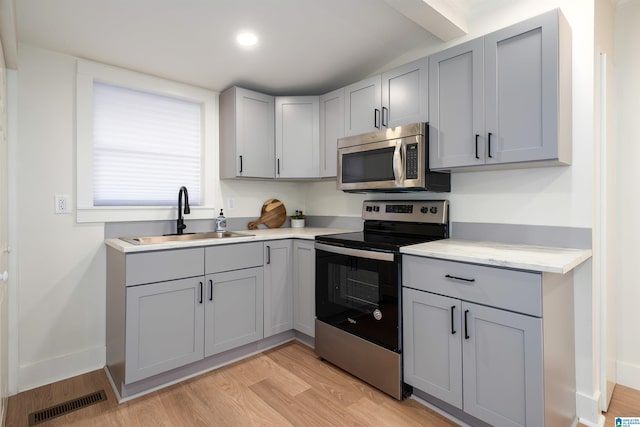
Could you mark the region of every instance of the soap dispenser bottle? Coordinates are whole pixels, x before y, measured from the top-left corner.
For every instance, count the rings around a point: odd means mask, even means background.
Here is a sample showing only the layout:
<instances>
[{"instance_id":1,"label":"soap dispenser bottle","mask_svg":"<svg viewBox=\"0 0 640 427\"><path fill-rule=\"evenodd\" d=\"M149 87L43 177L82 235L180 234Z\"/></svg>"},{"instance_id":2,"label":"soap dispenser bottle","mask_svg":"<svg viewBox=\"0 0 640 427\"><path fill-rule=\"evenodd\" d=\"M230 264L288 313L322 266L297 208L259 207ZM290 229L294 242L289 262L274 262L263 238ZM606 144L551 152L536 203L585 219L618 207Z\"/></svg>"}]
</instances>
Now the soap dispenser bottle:
<instances>
[{"instance_id":1,"label":"soap dispenser bottle","mask_svg":"<svg viewBox=\"0 0 640 427\"><path fill-rule=\"evenodd\" d=\"M219 216L216 218L215 223L215 231L218 232L225 232L227 223L225 216L223 215L223 211L221 208Z\"/></svg>"}]
</instances>

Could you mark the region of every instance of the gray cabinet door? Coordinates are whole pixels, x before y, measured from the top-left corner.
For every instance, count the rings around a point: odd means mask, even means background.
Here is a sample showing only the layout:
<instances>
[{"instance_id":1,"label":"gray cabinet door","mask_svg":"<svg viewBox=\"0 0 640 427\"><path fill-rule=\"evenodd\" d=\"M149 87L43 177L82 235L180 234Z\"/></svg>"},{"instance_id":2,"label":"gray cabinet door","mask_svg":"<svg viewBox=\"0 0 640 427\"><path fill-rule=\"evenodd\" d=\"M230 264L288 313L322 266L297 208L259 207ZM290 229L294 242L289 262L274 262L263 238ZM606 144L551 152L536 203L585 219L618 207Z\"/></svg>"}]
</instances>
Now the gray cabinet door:
<instances>
[{"instance_id":1,"label":"gray cabinet door","mask_svg":"<svg viewBox=\"0 0 640 427\"><path fill-rule=\"evenodd\" d=\"M462 410L462 356L461 301L456 299L403 287L403 341L404 375L405 382Z\"/></svg>"},{"instance_id":2,"label":"gray cabinet door","mask_svg":"<svg viewBox=\"0 0 640 427\"><path fill-rule=\"evenodd\" d=\"M319 176L320 153L319 134L319 98L315 96L302 96L300 97L277 97L275 101L275 130L276 152L276 177L283 178L311 178Z\"/></svg>"},{"instance_id":3,"label":"gray cabinet door","mask_svg":"<svg viewBox=\"0 0 640 427\"><path fill-rule=\"evenodd\" d=\"M484 82L483 39L479 38L451 48L433 55L429 57L429 165L431 169L441 169L484 164L484 105L483 88Z\"/></svg>"},{"instance_id":4,"label":"gray cabinet door","mask_svg":"<svg viewBox=\"0 0 640 427\"><path fill-rule=\"evenodd\" d=\"M558 158L559 57L558 30L558 15L556 11L548 13L490 34L484 37L485 49L485 87L486 121L487 143L487 163L504 163L553 159Z\"/></svg>"},{"instance_id":5,"label":"gray cabinet door","mask_svg":"<svg viewBox=\"0 0 640 427\"><path fill-rule=\"evenodd\" d=\"M542 319L470 303L462 302L463 333L464 411L494 426L544 426Z\"/></svg>"},{"instance_id":6,"label":"gray cabinet door","mask_svg":"<svg viewBox=\"0 0 640 427\"><path fill-rule=\"evenodd\" d=\"M337 170L337 140L344 136L344 125L345 121L344 104L344 87L319 97L320 99L320 177L335 177Z\"/></svg>"},{"instance_id":7,"label":"gray cabinet door","mask_svg":"<svg viewBox=\"0 0 640 427\"><path fill-rule=\"evenodd\" d=\"M294 270L294 329L315 338L315 253L314 242L309 242L297 240L293 242L294 256L294 260L293 264Z\"/></svg>"},{"instance_id":8,"label":"gray cabinet door","mask_svg":"<svg viewBox=\"0 0 640 427\"><path fill-rule=\"evenodd\" d=\"M263 267L258 267L247 269L206 275L205 292L205 328L204 332L205 340L204 353L206 357L246 344L259 340L263 337Z\"/></svg>"},{"instance_id":9,"label":"gray cabinet door","mask_svg":"<svg viewBox=\"0 0 640 427\"><path fill-rule=\"evenodd\" d=\"M126 291L126 328L125 383L130 383L203 359L204 318L203 291L203 277L128 287Z\"/></svg>"},{"instance_id":10,"label":"gray cabinet door","mask_svg":"<svg viewBox=\"0 0 640 427\"><path fill-rule=\"evenodd\" d=\"M381 76L377 75L345 87L345 135L348 136L356 135L381 129Z\"/></svg>"},{"instance_id":11,"label":"gray cabinet door","mask_svg":"<svg viewBox=\"0 0 640 427\"><path fill-rule=\"evenodd\" d=\"M264 287L264 338L280 333L293 329L293 294L292 271L292 240L265 242Z\"/></svg>"},{"instance_id":12,"label":"gray cabinet door","mask_svg":"<svg viewBox=\"0 0 640 427\"><path fill-rule=\"evenodd\" d=\"M236 177L275 178L275 168L274 97L264 94L236 87L235 103L236 107L235 114L236 142ZM229 142L221 141L220 144Z\"/></svg>"},{"instance_id":13,"label":"gray cabinet door","mask_svg":"<svg viewBox=\"0 0 640 427\"><path fill-rule=\"evenodd\" d=\"M424 58L396 68L382 74L381 78L382 98L381 126L388 128L418 122L425 122L429 121L428 110L428 58Z\"/></svg>"}]
</instances>

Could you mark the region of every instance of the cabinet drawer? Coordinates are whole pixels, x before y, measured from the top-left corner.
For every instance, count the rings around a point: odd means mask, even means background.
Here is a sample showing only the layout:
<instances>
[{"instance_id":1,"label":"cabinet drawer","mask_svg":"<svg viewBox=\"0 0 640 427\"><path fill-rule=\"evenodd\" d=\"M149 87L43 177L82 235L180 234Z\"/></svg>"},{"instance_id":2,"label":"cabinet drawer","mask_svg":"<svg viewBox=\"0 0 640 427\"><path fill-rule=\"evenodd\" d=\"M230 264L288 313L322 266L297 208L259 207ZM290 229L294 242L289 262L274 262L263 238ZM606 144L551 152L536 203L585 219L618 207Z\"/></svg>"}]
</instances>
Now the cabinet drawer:
<instances>
[{"instance_id":1,"label":"cabinet drawer","mask_svg":"<svg viewBox=\"0 0 640 427\"><path fill-rule=\"evenodd\" d=\"M249 268L263 265L263 242L254 242L252 243L246 243L226 245L221 245L205 248L205 268L206 274Z\"/></svg>"},{"instance_id":2,"label":"cabinet drawer","mask_svg":"<svg viewBox=\"0 0 640 427\"><path fill-rule=\"evenodd\" d=\"M191 249L184 249L167 251L149 252L129 254L126 257L126 285L128 286L172 280L197 276L202 276L204 272L204 248L193 248Z\"/></svg>"},{"instance_id":3,"label":"cabinet drawer","mask_svg":"<svg viewBox=\"0 0 640 427\"><path fill-rule=\"evenodd\" d=\"M467 301L505 309L535 316L542 316L541 275L537 273L525 272L471 264L405 255L403 259L403 286L435 293Z\"/></svg>"}]
</instances>

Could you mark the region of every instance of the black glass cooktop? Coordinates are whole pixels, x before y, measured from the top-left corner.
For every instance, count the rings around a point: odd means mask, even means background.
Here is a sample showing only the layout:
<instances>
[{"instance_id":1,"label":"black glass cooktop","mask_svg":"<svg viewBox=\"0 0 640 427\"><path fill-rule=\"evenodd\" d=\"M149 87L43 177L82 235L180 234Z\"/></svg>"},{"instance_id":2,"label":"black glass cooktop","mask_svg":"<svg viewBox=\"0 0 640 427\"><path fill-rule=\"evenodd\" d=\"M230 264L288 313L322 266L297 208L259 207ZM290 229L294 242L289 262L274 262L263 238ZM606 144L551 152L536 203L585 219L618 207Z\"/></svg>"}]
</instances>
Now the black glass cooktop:
<instances>
[{"instance_id":1,"label":"black glass cooktop","mask_svg":"<svg viewBox=\"0 0 640 427\"><path fill-rule=\"evenodd\" d=\"M384 233L364 231L357 232L345 233L317 236L316 241L356 248L392 251L398 251L400 247L437 240L443 239L445 236L438 236L396 235Z\"/></svg>"}]
</instances>

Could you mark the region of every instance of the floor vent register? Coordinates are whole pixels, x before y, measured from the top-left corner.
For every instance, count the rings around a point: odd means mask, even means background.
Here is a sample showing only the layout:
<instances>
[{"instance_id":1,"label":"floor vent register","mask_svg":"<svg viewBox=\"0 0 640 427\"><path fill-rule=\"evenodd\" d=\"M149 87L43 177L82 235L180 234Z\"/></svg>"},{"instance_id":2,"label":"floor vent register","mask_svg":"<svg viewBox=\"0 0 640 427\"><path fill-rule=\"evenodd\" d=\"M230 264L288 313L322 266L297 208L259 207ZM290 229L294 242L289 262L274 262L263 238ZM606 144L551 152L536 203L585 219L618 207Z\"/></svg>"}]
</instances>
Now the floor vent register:
<instances>
[{"instance_id":1,"label":"floor vent register","mask_svg":"<svg viewBox=\"0 0 640 427\"><path fill-rule=\"evenodd\" d=\"M104 390L98 391L78 398L29 414L29 426L33 426L50 420L57 417L65 415L69 413L92 405L107 400Z\"/></svg>"}]
</instances>

